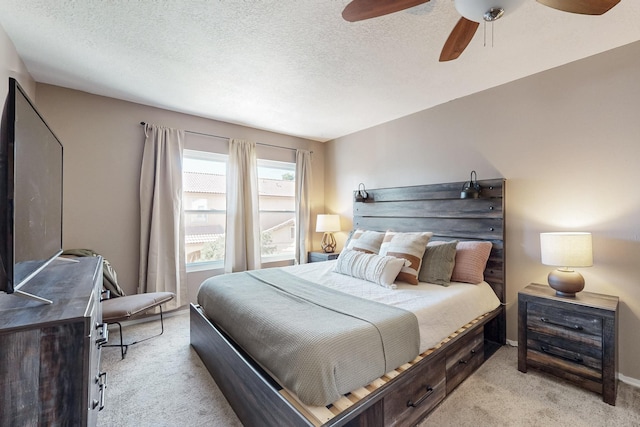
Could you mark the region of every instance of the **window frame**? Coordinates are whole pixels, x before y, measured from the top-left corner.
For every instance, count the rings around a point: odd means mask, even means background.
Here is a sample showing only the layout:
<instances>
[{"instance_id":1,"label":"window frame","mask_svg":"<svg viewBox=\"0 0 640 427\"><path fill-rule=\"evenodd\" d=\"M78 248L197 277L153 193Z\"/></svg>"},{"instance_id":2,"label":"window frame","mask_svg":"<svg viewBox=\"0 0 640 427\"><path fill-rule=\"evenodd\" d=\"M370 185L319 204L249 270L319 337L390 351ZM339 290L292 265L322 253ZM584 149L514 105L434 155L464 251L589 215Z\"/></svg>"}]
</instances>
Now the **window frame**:
<instances>
[{"instance_id":1,"label":"window frame","mask_svg":"<svg viewBox=\"0 0 640 427\"><path fill-rule=\"evenodd\" d=\"M183 165L185 158L196 160L224 163L224 172L225 178L228 164L228 154L217 153L215 152L192 149L183 149ZM213 270L224 268L224 256L223 259L188 263L185 259L186 272ZM226 202L225 209L185 209L183 205L183 215L192 214L225 214L225 228L224 233L226 236ZM187 225L185 220L184 229L185 227L185 240L184 245L186 258L187 254L186 229ZM182 201L184 202L184 183ZM226 201L226 184L224 194ZM185 173L183 168L183 174Z\"/></svg>"},{"instance_id":2,"label":"window frame","mask_svg":"<svg viewBox=\"0 0 640 427\"><path fill-rule=\"evenodd\" d=\"M257 171L258 179L260 179L260 168L265 167L279 169L290 172L294 175L294 192L293 196L294 202L294 209L285 211L277 210L261 209L259 200L258 210L259 214L272 212L293 214L294 224L289 228L293 229L294 241L295 239L295 208L296 204L295 195L295 174L296 166L295 161L276 160L263 158L257 158ZM229 154L203 150L200 146L199 148L185 148L183 151L183 162L185 157L190 159L208 161L216 161L224 163L225 167L225 177L228 166ZM261 250L261 262L264 267L286 265L293 265L295 258L295 251L288 253L272 255L263 255ZM220 260L196 262L185 262L187 272L193 272L215 270L220 270L224 268L224 257ZM226 214L227 212L225 204L225 209L208 209L204 210L192 209L183 209L183 214L219 214L224 213L225 217L225 245L226 243ZM187 225L185 220L185 257L187 256L186 229ZM260 230L260 237L262 240L262 230ZM224 194L226 200L226 184ZM184 202L184 191L183 193L183 204Z\"/></svg>"},{"instance_id":3,"label":"window frame","mask_svg":"<svg viewBox=\"0 0 640 427\"><path fill-rule=\"evenodd\" d=\"M296 204L295 195L295 176L296 166L295 162L285 161L280 160L262 159L258 158L257 161L257 170L258 179L261 179L260 174L260 168L278 169L284 171L291 172L294 177L293 181L294 189L293 195L294 209L292 210L284 210L262 209L259 202L258 210L260 215L263 213L283 213L285 214L292 213L294 222L293 227L295 231L295 208ZM267 264L275 262L291 261L292 264L295 260L295 249L293 252L273 255L269 254L265 255L261 253L261 264ZM261 240L262 239L263 231L261 228L260 233ZM294 233L294 246L295 244L295 232Z\"/></svg>"}]
</instances>

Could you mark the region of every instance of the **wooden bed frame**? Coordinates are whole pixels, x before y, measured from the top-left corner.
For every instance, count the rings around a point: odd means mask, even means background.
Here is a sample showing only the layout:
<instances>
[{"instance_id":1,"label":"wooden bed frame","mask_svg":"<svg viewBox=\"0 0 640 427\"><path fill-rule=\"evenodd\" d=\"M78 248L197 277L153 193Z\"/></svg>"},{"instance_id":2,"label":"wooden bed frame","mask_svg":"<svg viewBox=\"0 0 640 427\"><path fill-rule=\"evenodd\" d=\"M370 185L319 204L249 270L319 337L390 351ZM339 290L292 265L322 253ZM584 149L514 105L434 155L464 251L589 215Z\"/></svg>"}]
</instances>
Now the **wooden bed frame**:
<instances>
[{"instance_id":1,"label":"wooden bed frame","mask_svg":"<svg viewBox=\"0 0 640 427\"><path fill-rule=\"evenodd\" d=\"M352 392L327 407L309 407L300 403L284 389L223 332L205 316L199 307L192 304L190 311L191 343L244 426L401 426L414 425L422 419L448 394L499 348L506 341L506 319L503 305L459 329L437 346L423 353L410 363L404 365L366 386ZM493 247L485 272L485 279L491 286L502 303L505 304L504 199L505 181L501 179L478 181L482 188L479 199L459 199L463 182L367 190L369 197L363 202L354 202L353 227L379 231L434 231L433 240L483 240L493 242Z\"/></svg>"}]
</instances>

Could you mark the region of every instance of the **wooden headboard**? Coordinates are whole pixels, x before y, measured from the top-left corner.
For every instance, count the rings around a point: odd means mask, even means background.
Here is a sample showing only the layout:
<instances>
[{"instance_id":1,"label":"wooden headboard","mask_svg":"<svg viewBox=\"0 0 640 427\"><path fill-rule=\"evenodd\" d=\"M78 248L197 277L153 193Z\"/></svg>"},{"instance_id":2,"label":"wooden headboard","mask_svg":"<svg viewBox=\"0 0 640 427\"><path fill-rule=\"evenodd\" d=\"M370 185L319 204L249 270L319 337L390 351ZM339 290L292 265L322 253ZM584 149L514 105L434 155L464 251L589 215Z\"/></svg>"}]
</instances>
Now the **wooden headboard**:
<instances>
[{"instance_id":1,"label":"wooden headboard","mask_svg":"<svg viewBox=\"0 0 640 427\"><path fill-rule=\"evenodd\" d=\"M364 202L353 202L353 228L381 231L391 230L404 232L419 231L430 231L434 233L432 240L477 240L492 241L493 247L484 274L485 280L492 288L502 303L506 303L504 232L504 201L505 179L493 179L478 181L481 191L478 199L461 199L460 195L464 182L460 182L377 189L367 189L368 197ZM503 309L502 316L498 315L494 339L501 343L505 342L506 320Z\"/></svg>"}]
</instances>

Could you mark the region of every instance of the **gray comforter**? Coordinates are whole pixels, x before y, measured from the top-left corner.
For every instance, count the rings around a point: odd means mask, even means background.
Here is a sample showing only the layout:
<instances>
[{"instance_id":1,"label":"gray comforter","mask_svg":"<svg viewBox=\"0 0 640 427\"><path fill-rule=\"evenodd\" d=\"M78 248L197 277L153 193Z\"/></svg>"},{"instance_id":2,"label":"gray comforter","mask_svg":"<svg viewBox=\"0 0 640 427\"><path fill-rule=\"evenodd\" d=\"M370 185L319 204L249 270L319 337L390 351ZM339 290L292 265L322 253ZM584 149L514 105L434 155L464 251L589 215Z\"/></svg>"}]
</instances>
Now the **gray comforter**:
<instances>
[{"instance_id":1,"label":"gray comforter","mask_svg":"<svg viewBox=\"0 0 640 427\"><path fill-rule=\"evenodd\" d=\"M417 317L411 312L335 291L296 277L277 268L218 276L208 279L200 286L198 301L207 316L227 333L260 364L279 380L283 386L292 391L306 404L320 406L336 401L344 394L368 383L416 357L419 349L419 333Z\"/></svg>"}]
</instances>

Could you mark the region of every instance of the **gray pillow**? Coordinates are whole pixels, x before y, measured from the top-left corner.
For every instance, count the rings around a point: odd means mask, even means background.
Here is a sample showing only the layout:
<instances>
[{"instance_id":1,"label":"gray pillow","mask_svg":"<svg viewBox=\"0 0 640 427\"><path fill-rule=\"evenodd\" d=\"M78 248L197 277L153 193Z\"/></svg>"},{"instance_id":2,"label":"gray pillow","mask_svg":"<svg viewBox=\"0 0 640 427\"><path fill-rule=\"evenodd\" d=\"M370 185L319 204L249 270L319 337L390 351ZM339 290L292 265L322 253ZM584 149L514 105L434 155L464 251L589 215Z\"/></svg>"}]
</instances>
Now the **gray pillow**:
<instances>
[{"instance_id":1,"label":"gray pillow","mask_svg":"<svg viewBox=\"0 0 640 427\"><path fill-rule=\"evenodd\" d=\"M424 253L421 268L418 276L419 282L426 282L444 286L448 286L450 281L455 264L456 248L458 241L452 241L450 242L429 242Z\"/></svg>"}]
</instances>

